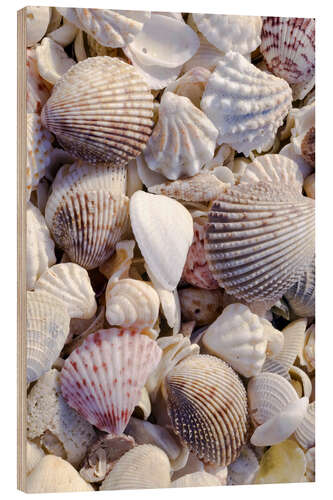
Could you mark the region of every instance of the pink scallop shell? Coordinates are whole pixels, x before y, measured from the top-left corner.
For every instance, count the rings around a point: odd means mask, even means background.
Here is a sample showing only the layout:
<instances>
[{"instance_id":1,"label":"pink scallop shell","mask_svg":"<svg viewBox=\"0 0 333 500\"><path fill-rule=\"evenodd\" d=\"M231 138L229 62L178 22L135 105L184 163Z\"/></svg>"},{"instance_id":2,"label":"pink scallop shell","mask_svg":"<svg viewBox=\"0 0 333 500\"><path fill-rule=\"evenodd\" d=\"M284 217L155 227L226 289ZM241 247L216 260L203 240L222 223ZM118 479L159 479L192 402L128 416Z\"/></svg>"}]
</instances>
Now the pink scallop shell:
<instances>
[{"instance_id":1,"label":"pink scallop shell","mask_svg":"<svg viewBox=\"0 0 333 500\"><path fill-rule=\"evenodd\" d=\"M140 398L141 392L148 376L156 367L161 357L162 352L156 341L134 329L126 329L113 328L106 330L100 330L93 334L88 336L81 346L74 350L66 361L61 373L61 386L62 394L68 404L89 422L101 430L110 433L121 434L124 430L136 405Z\"/></svg>"}]
</instances>

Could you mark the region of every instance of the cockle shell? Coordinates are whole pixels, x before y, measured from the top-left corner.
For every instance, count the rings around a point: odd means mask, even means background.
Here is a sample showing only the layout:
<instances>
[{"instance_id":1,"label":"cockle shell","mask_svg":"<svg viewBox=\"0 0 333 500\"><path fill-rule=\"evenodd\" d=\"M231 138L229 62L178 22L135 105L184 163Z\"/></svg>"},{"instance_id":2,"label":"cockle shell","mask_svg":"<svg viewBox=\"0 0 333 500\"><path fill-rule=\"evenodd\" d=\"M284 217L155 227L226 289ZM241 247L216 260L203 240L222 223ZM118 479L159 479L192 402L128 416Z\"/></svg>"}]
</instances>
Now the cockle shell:
<instances>
[{"instance_id":1,"label":"cockle shell","mask_svg":"<svg viewBox=\"0 0 333 500\"><path fill-rule=\"evenodd\" d=\"M278 362L282 364L288 371L294 363L298 354L300 353L304 345L305 333L307 322L306 318L302 318L292 322L287 325L282 331L284 338L283 348L280 352L274 359Z\"/></svg>"},{"instance_id":2,"label":"cockle shell","mask_svg":"<svg viewBox=\"0 0 333 500\"><path fill-rule=\"evenodd\" d=\"M39 73L43 79L52 84L55 84L71 67L75 65L75 61L68 56L62 46L57 43L49 37L45 37L40 44L36 48L37 61Z\"/></svg>"},{"instance_id":3,"label":"cockle shell","mask_svg":"<svg viewBox=\"0 0 333 500\"><path fill-rule=\"evenodd\" d=\"M294 436L297 441L301 447L305 450L309 449L315 445L315 401L309 404L306 415L296 430Z\"/></svg>"},{"instance_id":4,"label":"cockle shell","mask_svg":"<svg viewBox=\"0 0 333 500\"><path fill-rule=\"evenodd\" d=\"M72 318L88 319L93 317L97 310L97 306L95 298L95 294L92 288L89 276L86 270L77 264L71 263L61 263L53 266L45 271L36 283L35 290L47 293L63 302L68 311L69 316Z\"/></svg>"},{"instance_id":5,"label":"cockle shell","mask_svg":"<svg viewBox=\"0 0 333 500\"><path fill-rule=\"evenodd\" d=\"M259 468L258 460L253 450L249 446L244 446L241 451L239 456L236 461L229 465L228 468L227 485L237 485L252 484L256 474Z\"/></svg>"},{"instance_id":6,"label":"cockle shell","mask_svg":"<svg viewBox=\"0 0 333 500\"><path fill-rule=\"evenodd\" d=\"M303 451L293 440L287 440L272 446L266 451L261 459L259 469L255 479L255 484L295 483L304 481L304 477L306 466L305 456Z\"/></svg>"},{"instance_id":7,"label":"cockle shell","mask_svg":"<svg viewBox=\"0 0 333 500\"><path fill-rule=\"evenodd\" d=\"M30 197L31 191L37 188L39 181L45 174L46 169L50 162L50 154L53 149L52 144L52 136L42 125L40 116L36 113L27 113L27 156L26 179L26 193L27 201Z\"/></svg>"},{"instance_id":8,"label":"cockle shell","mask_svg":"<svg viewBox=\"0 0 333 500\"><path fill-rule=\"evenodd\" d=\"M59 355L65 343L69 330L70 317L65 306L62 301L45 293L39 292L27 292L27 381L31 382L38 379L41 375L48 371Z\"/></svg>"},{"instance_id":9,"label":"cockle shell","mask_svg":"<svg viewBox=\"0 0 333 500\"><path fill-rule=\"evenodd\" d=\"M157 365L161 357L162 352L154 340L136 330L129 330L113 328L108 330L101 330L89 336L66 360L61 373L61 387L64 398L76 411L99 429L110 433L121 434L125 428L138 400L140 399L141 391L149 374Z\"/></svg>"},{"instance_id":10,"label":"cockle shell","mask_svg":"<svg viewBox=\"0 0 333 500\"><path fill-rule=\"evenodd\" d=\"M124 165L142 152L151 133L153 122L153 98L146 84L133 67L119 59L105 56L90 58L78 63L66 72L53 88L52 95L45 105L42 112L42 121L45 127L56 135L59 144L75 158L82 159L92 163L110 163L116 165Z\"/></svg>"},{"instance_id":11,"label":"cockle shell","mask_svg":"<svg viewBox=\"0 0 333 500\"><path fill-rule=\"evenodd\" d=\"M311 447L305 454L306 464L306 480L309 482L314 482L315 480L315 447Z\"/></svg>"},{"instance_id":12,"label":"cockle shell","mask_svg":"<svg viewBox=\"0 0 333 500\"><path fill-rule=\"evenodd\" d=\"M287 301L292 310L297 316L305 317L313 317L315 314L315 257L310 266L308 266L303 274L300 278L285 294Z\"/></svg>"},{"instance_id":13,"label":"cockle shell","mask_svg":"<svg viewBox=\"0 0 333 500\"><path fill-rule=\"evenodd\" d=\"M223 294L222 290L210 290L190 287L182 289L178 292L181 308L181 312L183 320L190 321L194 320L198 326L203 325L207 325L215 321L222 311L223 299Z\"/></svg>"},{"instance_id":14,"label":"cockle shell","mask_svg":"<svg viewBox=\"0 0 333 500\"><path fill-rule=\"evenodd\" d=\"M218 131L213 124L202 111L195 107L187 97L179 96L171 92L165 92L162 97L159 109L159 119L148 142L144 153L144 157L150 169L160 173L169 179L174 180L182 176L192 176L199 172L205 162L213 158Z\"/></svg>"},{"instance_id":15,"label":"cockle shell","mask_svg":"<svg viewBox=\"0 0 333 500\"><path fill-rule=\"evenodd\" d=\"M36 47L27 48L26 64L27 86L27 113L36 113L40 114L43 106L49 97L50 91L43 79L40 76L38 70L36 52Z\"/></svg>"},{"instance_id":16,"label":"cockle shell","mask_svg":"<svg viewBox=\"0 0 333 500\"><path fill-rule=\"evenodd\" d=\"M48 200L45 211L46 222L58 246L66 252L70 259L85 268L90 269L97 267L109 258L112 253L115 245L120 238L125 226L128 214L128 199L125 195L126 185L126 169L122 167L116 167L87 164L76 162L70 166L64 166L59 170L52 187L52 192Z\"/></svg>"},{"instance_id":17,"label":"cockle shell","mask_svg":"<svg viewBox=\"0 0 333 500\"><path fill-rule=\"evenodd\" d=\"M54 249L54 243L51 237L44 218L38 209L32 203L28 202L26 211L27 221L27 239L26 268L27 290L33 290L38 279L47 268L55 264L56 260Z\"/></svg>"},{"instance_id":18,"label":"cockle shell","mask_svg":"<svg viewBox=\"0 0 333 500\"><path fill-rule=\"evenodd\" d=\"M166 92L172 92L178 95L189 98L194 105L198 108L200 108L200 102L206 85L211 73L208 69L200 67L194 67L178 79L175 81L170 83L166 89Z\"/></svg>"},{"instance_id":19,"label":"cockle shell","mask_svg":"<svg viewBox=\"0 0 333 500\"><path fill-rule=\"evenodd\" d=\"M202 343L208 352L228 362L237 372L246 377L251 377L259 374L264 363L266 356L267 339L264 334L264 329L259 317L251 312L249 308L241 304L231 304L224 309L222 313L207 329L202 339Z\"/></svg>"},{"instance_id":20,"label":"cockle shell","mask_svg":"<svg viewBox=\"0 0 333 500\"><path fill-rule=\"evenodd\" d=\"M141 191L137 191L132 196L130 202L130 216L132 228L135 238L147 265L162 287L172 292L177 286L186 260L187 253L193 238L193 222L190 213L179 202L165 196L155 195Z\"/></svg>"},{"instance_id":21,"label":"cockle shell","mask_svg":"<svg viewBox=\"0 0 333 500\"><path fill-rule=\"evenodd\" d=\"M304 159L310 166L314 167L315 165L315 127L311 127L306 134L301 144L301 149L302 155Z\"/></svg>"},{"instance_id":22,"label":"cockle shell","mask_svg":"<svg viewBox=\"0 0 333 500\"><path fill-rule=\"evenodd\" d=\"M123 455L111 471L106 477L99 490L146 489L170 487L170 464L167 455L158 447L148 444L137 446Z\"/></svg>"},{"instance_id":23,"label":"cockle shell","mask_svg":"<svg viewBox=\"0 0 333 500\"><path fill-rule=\"evenodd\" d=\"M132 42L135 37L142 29L144 24L150 17L150 12L143 11L139 12L135 11L103 9L63 8L57 7L57 10L69 21L75 25L80 29L86 32L96 39L102 45L108 47L123 47Z\"/></svg>"},{"instance_id":24,"label":"cockle shell","mask_svg":"<svg viewBox=\"0 0 333 500\"><path fill-rule=\"evenodd\" d=\"M199 33L200 46L197 51L191 59L184 64L183 69L184 72L189 72L194 68L201 67L206 69L210 71L214 70L218 62L225 54L214 46L209 43L206 38Z\"/></svg>"},{"instance_id":25,"label":"cockle shell","mask_svg":"<svg viewBox=\"0 0 333 500\"><path fill-rule=\"evenodd\" d=\"M311 174L305 179L303 187L304 187L304 190L307 196L313 199L315 199L315 173Z\"/></svg>"},{"instance_id":26,"label":"cockle shell","mask_svg":"<svg viewBox=\"0 0 333 500\"><path fill-rule=\"evenodd\" d=\"M165 380L165 391L167 395L168 411L174 430L193 452L206 463L213 463L223 466L227 466L236 459L242 446L245 442L247 430L247 402L245 389L237 375L230 366L221 360L212 356L202 355L194 355L187 358L170 371Z\"/></svg>"},{"instance_id":27,"label":"cockle shell","mask_svg":"<svg viewBox=\"0 0 333 500\"><path fill-rule=\"evenodd\" d=\"M260 70L250 63L241 55L235 52L228 52L218 63L207 84L201 102L201 107L220 132L217 140L218 144L225 143L229 144L238 152L248 156L253 149L260 152L269 147L274 140L277 130L291 107L291 90L287 83L283 80Z\"/></svg>"},{"instance_id":28,"label":"cockle shell","mask_svg":"<svg viewBox=\"0 0 333 500\"><path fill-rule=\"evenodd\" d=\"M199 30L206 38L209 42L224 52L233 51L243 54L247 54L255 50L260 44L260 36L262 25L262 21L260 16L245 16L231 15L209 14L197 14L193 13L193 18Z\"/></svg>"},{"instance_id":29,"label":"cockle shell","mask_svg":"<svg viewBox=\"0 0 333 500\"><path fill-rule=\"evenodd\" d=\"M211 474L204 471L201 471L187 474L171 482L170 488L194 487L203 486L205 487L210 486L220 486L221 484L218 478Z\"/></svg>"},{"instance_id":30,"label":"cockle shell","mask_svg":"<svg viewBox=\"0 0 333 500\"><path fill-rule=\"evenodd\" d=\"M51 7L39 7L31 6L25 8L25 12L26 16L25 18L26 24L26 39L27 47L31 47L41 40L45 34L47 30L51 16Z\"/></svg>"}]
</instances>

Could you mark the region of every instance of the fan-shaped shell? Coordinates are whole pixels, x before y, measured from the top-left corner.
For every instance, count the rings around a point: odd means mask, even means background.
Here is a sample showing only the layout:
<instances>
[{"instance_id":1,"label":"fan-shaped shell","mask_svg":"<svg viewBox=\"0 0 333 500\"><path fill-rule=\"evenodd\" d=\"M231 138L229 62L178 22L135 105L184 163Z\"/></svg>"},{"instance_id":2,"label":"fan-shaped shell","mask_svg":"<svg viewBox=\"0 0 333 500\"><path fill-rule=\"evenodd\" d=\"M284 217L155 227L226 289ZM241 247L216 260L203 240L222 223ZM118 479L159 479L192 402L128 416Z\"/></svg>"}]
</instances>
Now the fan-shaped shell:
<instances>
[{"instance_id":1,"label":"fan-shaped shell","mask_svg":"<svg viewBox=\"0 0 333 500\"><path fill-rule=\"evenodd\" d=\"M216 320L222 310L223 298L223 294L222 290L209 290L191 287L182 289L178 292L181 308L181 312L183 320L190 321L195 321L198 326L203 325L207 325Z\"/></svg>"},{"instance_id":2,"label":"fan-shaped shell","mask_svg":"<svg viewBox=\"0 0 333 500\"><path fill-rule=\"evenodd\" d=\"M125 428L137 402L139 401L142 389L150 372L157 366L161 356L161 350L154 340L136 330L128 330L114 328L107 330L101 330L89 336L80 347L74 350L66 360L61 373L61 391L68 404L87 420L101 430L111 433L121 434Z\"/></svg>"},{"instance_id":3,"label":"fan-shaped shell","mask_svg":"<svg viewBox=\"0 0 333 500\"><path fill-rule=\"evenodd\" d=\"M26 179L26 196L28 200L32 190L36 189L40 180L45 174L46 169L50 162L50 154L53 149L52 144L52 136L42 125L40 116L36 113L27 113L27 156Z\"/></svg>"},{"instance_id":4,"label":"fan-shaped shell","mask_svg":"<svg viewBox=\"0 0 333 500\"><path fill-rule=\"evenodd\" d=\"M201 107L219 131L218 144L225 143L230 145L237 151L247 156L254 150L260 152L270 147L275 138L277 130L291 107L291 90L288 84L283 80L258 69L239 54L234 52L228 52L218 63L207 84L201 102Z\"/></svg>"},{"instance_id":5,"label":"fan-shaped shell","mask_svg":"<svg viewBox=\"0 0 333 500\"><path fill-rule=\"evenodd\" d=\"M208 69L200 67L194 67L178 79L167 86L166 92L172 92L178 95L189 98L194 105L198 108L200 108L200 103L205 87L210 76L210 72Z\"/></svg>"},{"instance_id":6,"label":"fan-shaped shell","mask_svg":"<svg viewBox=\"0 0 333 500\"><path fill-rule=\"evenodd\" d=\"M315 445L315 402L312 402L308 407L307 412L304 418L296 430L294 436L301 447L305 450L309 449Z\"/></svg>"},{"instance_id":7,"label":"fan-shaped shell","mask_svg":"<svg viewBox=\"0 0 333 500\"><path fill-rule=\"evenodd\" d=\"M41 40L45 34L47 30L51 16L51 7L39 7L31 6L25 8L26 35L26 39L27 47L31 47Z\"/></svg>"},{"instance_id":8,"label":"fan-shaped shell","mask_svg":"<svg viewBox=\"0 0 333 500\"><path fill-rule=\"evenodd\" d=\"M290 323L284 328L282 332L284 337L283 347L281 351L275 358L275 360L285 366L288 371L294 363L298 354L302 351L304 343L306 326L307 326L307 320L304 318L296 320Z\"/></svg>"},{"instance_id":9,"label":"fan-shaped shell","mask_svg":"<svg viewBox=\"0 0 333 500\"><path fill-rule=\"evenodd\" d=\"M290 381L290 376L288 370L285 365L273 358L267 357L265 362L262 368L262 372L268 372L277 374L281 376L287 380Z\"/></svg>"},{"instance_id":10,"label":"fan-shaped shell","mask_svg":"<svg viewBox=\"0 0 333 500\"><path fill-rule=\"evenodd\" d=\"M46 84L40 76L38 70L36 52L36 47L32 47L27 49L26 63L27 93L27 113L36 113L40 114L43 106L49 97L50 91Z\"/></svg>"},{"instance_id":11,"label":"fan-shaped shell","mask_svg":"<svg viewBox=\"0 0 333 500\"><path fill-rule=\"evenodd\" d=\"M187 474L171 482L170 488L174 488L193 487L203 486L207 487L208 486L220 486L221 484L218 478L211 474L204 471L200 471L188 474Z\"/></svg>"},{"instance_id":12,"label":"fan-shaped shell","mask_svg":"<svg viewBox=\"0 0 333 500\"><path fill-rule=\"evenodd\" d=\"M63 303L56 298L52 297L47 294L39 292L27 292L27 380L29 383L36 380L50 369L55 361L58 357L65 343L69 330L69 326L70 318Z\"/></svg>"},{"instance_id":13,"label":"fan-shaped shell","mask_svg":"<svg viewBox=\"0 0 333 500\"><path fill-rule=\"evenodd\" d=\"M315 314L315 260L314 258L311 264L305 271L298 281L285 293L285 297L287 300L290 307L297 316L306 317L313 317Z\"/></svg>"},{"instance_id":14,"label":"fan-shaped shell","mask_svg":"<svg viewBox=\"0 0 333 500\"><path fill-rule=\"evenodd\" d=\"M72 261L87 269L91 269L97 267L109 258L113 251L115 245L120 238L127 220L128 210L128 199L124 194L126 187L126 169L122 167L116 167L84 164L76 162L70 166L65 166L60 169L54 182L52 192L48 200L45 211L45 219L57 245L65 251Z\"/></svg>"},{"instance_id":15,"label":"fan-shaped shell","mask_svg":"<svg viewBox=\"0 0 333 500\"><path fill-rule=\"evenodd\" d=\"M62 263L53 266L45 271L36 283L35 290L47 293L63 302L68 311L69 316L72 318L88 319L93 317L97 310L97 306L95 298L95 294L92 288L89 276L86 270L78 265L73 263Z\"/></svg>"},{"instance_id":16,"label":"fan-shaped shell","mask_svg":"<svg viewBox=\"0 0 333 500\"><path fill-rule=\"evenodd\" d=\"M164 92L159 109L159 119L148 142L144 155L146 161L150 169L160 173L169 179L173 180L183 176L192 176L199 172L203 165L213 157L218 133L216 128L203 112L194 106L188 98L179 96L170 92Z\"/></svg>"},{"instance_id":17,"label":"fan-shaped shell","mask_svg":"<svg viewBox=\"0 0 333 500\"><path fill-rule=\"evenodd\" d=\"M56 135L59 144L75 158L82 159L92 163L110 163L116 165L124 165L141 153L145 146L151 133L153 122L153 98L146 84L133 67L119 59L106 56L89 58L77 64L67 71L54 87L50 98L45 105L42 112L42 121L45 127Z\"/></svg>"},{"instance_id":18,"label":"fan-shaped shell","mask_svg":"<svg viewBox=\"0 0 333 500\"><path fill-rule=\"evenodd\" d=\"M168 411L174 430L195 454L206 463L213 463L224 466L228 465L236 459L246 438L247 407L246 392L240 380L232 368L221 360L212 356L202 355L196 355L187 358L170 371L165 380L165 386L167 395Z\"/></svg>"},{"instance_id":19,"label":"fan-shaped shell","mask_svg":"<svg viewBox=\"0 0 333 500\"><path fill-rule=\"evenodd\" d=\"M314 201L301 195L293 186L284 184L275 185L271 183L259 182L254 184L241 184L222 195L213 204L209 213L209 221L206 235L205 246L206 255L210 270L220 286L225 288L227 293L248 302L268 301L272 305L295 283L299 280L312 261L314 254Z\"/></svg>"}]
</instances>

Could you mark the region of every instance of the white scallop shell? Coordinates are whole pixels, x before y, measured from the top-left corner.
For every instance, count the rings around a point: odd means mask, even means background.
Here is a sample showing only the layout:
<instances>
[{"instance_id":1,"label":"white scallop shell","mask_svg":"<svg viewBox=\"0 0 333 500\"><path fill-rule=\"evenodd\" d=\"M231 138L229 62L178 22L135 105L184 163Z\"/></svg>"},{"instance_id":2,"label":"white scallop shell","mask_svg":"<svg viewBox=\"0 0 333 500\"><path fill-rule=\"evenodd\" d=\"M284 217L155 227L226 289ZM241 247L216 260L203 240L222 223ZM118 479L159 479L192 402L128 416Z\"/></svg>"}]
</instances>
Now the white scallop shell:
<instances>
[{"instance_id":1,"label":"white scallop shell","mask_svg":"<svg viewBox=\"0 0 333 500\"><path fill-rule=\"evenodd\" d=\"M292 322L287 325L282 331L284 337L284 341L282 350L275 358L275 360L282 364L289 371L290 368L294 363L298 354L301 352L304 345L305 334L307 323L306 317Z\"/></svg>"},{"instance_id":2,"label":"white scallop shell","mask_svg":"<svg viewBox=\"0 0 333 500\"><path fill-rule=\"evenodd\" d=\"M214 475L204 471L199 471L193 473L187 474L171 482L170 488L174 488L193 487L204 486L206 487L211 486L220 486L221 484L218 478L214 476Z\"/></svg>"},{"instance_id":3,"label":"white scallop shell","mask_svg":"<svg viewBox=\"0 0 333 500\"><path fill-rule=\"evenodd\" d=\"M296 430L294 436L297 441L304 450L307 450L315 445L315 401L309 404L306 415Z\"/></svg>"},{"instance_id":4,"label":"white scallop shell","mask_svg":"<svg viewBox=\"0 0 333 500\"><path fill-rule=\"evenodd\" d=\"M248 156L253 149L261 152L271 144L279 127L291 107L291 89L285 81L270 74L261 71L249 62L240 54L233 52L228 52L218 64L209 79L201 101L201 108L212 121L219 131L218 144L225 143L229 144L238 152Z\"/></svg>"},{"instance_id":5,"label":"white scallop shell","mask_svg":"<svg viewBox=\"0 0 333 500\"><path fill-rule=\"evenodd\" d=\"M144 154L145 159L150 169L159 172L169 179L177 179L182 176L193 176L203 167L204 163L213 158L217 135L217 130L211 121L206 117L202 111L196 108L188 98L179 96L170 92L163 93L159 110L159 119L147 144Z\"/></svg>"},{"instance_id":6,"label":"white scallop shell","mask_svg":"<svg viewBox=\"0 0 333 500\"><path fill-rule=\"evenodd\" d=\"M26 20L26 39L27 47L31 47L41 40L45 34L47 30L51 16L51 7L35 7L31 6L25 8Z\"/></svg>"},{"instance_id":7,"label":"white scallop shell","mask_svg":"<svg viewBox=\"0 0 333 500\"><path fill-rule=\"evenodd\" d=\"M57 43L49 37L45 37L40 44L36 48L37 61L39 73L43 79L52 84L55 84L65 73L69 69L77 63L67 55L62 46Z\"/></svg>"},{"instance_id":8,"label":"white scallop shell","mask_svg":"<svg viewBox=\"0 0 333 500\"><path fill-rule=\"evenodd\" d=\"M192 58L188 61L187 61L183 67L183 71L187 72L197 67L201 67L206 69L210 71L214 70L219 60L222 59L225 53L216 48L213 44L212 46L199 32L200 47L199 48Z\"/></svg>"},{"instance_id":9,"label":"white scallop shell","mask_svg":"<svg viewBox=\"0 0 333 500\"><path fill-rule=\"evenodd\" d=\"M36 52L36 47L27 48L26 63L27 87L27 113L36 113L40 114L43 106L49 97L50 91L46 84L40 76L38 70Z\"/></svg>"},{"instance_id":10,"label":"white scallop shell","mask_svg":"<svg viewBox=\"0 0 333 500\"><path fill-rule=\"evenodd\" d=\"M26 179L26 195L28 200L32 190L36 189L41 178L45 175L46 169L50 162L50 155L53 149L52 144L52 136L42 125L40 116L36 113L27 113L27 156Z\"/></svg>"},{"instance_id":11,"label":"white scallop shell","mask_svg":"<svg viewBox=\"0 0 333 500\"><path fill-rule=\"evenodd\" d=\"M165 92L172 92L175 94L189 98L196 107L200 109L200 102L206 85L211 73L208 69L201 67L194 67L178 79L167 86Z\"/></svg>"}]
</instances>

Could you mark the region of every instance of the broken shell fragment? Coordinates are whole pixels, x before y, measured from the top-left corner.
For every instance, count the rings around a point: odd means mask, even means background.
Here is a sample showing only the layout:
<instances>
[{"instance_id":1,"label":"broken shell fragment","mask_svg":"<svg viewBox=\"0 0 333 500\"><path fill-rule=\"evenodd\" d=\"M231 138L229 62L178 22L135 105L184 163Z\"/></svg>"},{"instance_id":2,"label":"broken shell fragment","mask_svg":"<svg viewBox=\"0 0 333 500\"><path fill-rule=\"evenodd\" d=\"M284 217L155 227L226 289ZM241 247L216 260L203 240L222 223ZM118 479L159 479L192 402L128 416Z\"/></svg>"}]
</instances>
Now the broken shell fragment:
<instances>
[{"instance_id":1,"label":"broken shell fragment","mask_svg":"<svg viewBox=\"0 0 333 500\"><path fill-rule=\"evenodd\" d=\"M312 167L315 167L315 128L313 125L308 131L303 139L302 143L301 144L301 148L302 156L307 163Z\"/></svg>"},{"instance_id":2,"label":"broken shell fragment","mask_svg":"<svg viewBox=\"0 0 333 500\"><path fill-rule=\"evenodd\" d=\"M50 95L50 91L46 84L39 74L38 69L36 53L36 47L27 48L26 63L27 93L27 113L36 113L40 115L43 106L49 97Z\"/></svg>"},{"instance_id":3,"label":"broken shell fragment","mask_svg":"<svg viewBox=\"0 0 333 500\"><path fill-rule=\"evenodd\" d=\"M306 317L292 322L287 325L282 331L283 336L284 338L283 347L279 354L274 358L275 360L283 365L289 371L295 361L297 356L301 351L304 344L305 334L307 323Z\"/></svg>"},{"instance_id":4,"label":"broken shell fragment","mask_svg":"<svg viewBox=\"0 0 333 500\"><path fill-rule=\"evenodd\" d=\"M210 71L214 70L218 62L225 54L224 52L219 50L213 45L208 42L206 38L199 33L200 46L197 51L191 59L184 64L183 69L184 72L188 72L195 68L199 67L204 68Z\"/></svg>"},{"instance_id":5,"label":"broken shell fragment","mask_svg":"<svg viewBox=\"0 0 333 500\"><path fill-rule=\"evenodd\" d=\"M305 179L303 187L304 187L304 190L307 196L313 199L315 199L315 173L311 174Z\"/></svg>"},{"instance_id":6,"label":"broken shell fragment","mask_svg":"<svg viewBox=\"0 0 333 500\"><path fill-rule=\"evenodd\" d=\"M198 326L207 325L215 321L222 311L223 298L223 294L222 290L207 290L200 288L195 288L191 287L189 288L185 288L178 291L181 309L182 318L187 321L190 321L194 320Z\"/></svg>"},{"instance_id":7,"label":"broken shell fragment","mask_svg":"<svg viewBox=\"0 0 333 500\"><path fill-rule=\"evenodd\" d=\"M26 444L26 463L27 461L26 470L28 476L30 473L45 455L43 449L34 442L27 439Z\"/></svg>"}]
</instances>

